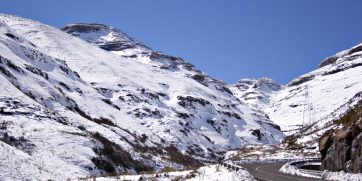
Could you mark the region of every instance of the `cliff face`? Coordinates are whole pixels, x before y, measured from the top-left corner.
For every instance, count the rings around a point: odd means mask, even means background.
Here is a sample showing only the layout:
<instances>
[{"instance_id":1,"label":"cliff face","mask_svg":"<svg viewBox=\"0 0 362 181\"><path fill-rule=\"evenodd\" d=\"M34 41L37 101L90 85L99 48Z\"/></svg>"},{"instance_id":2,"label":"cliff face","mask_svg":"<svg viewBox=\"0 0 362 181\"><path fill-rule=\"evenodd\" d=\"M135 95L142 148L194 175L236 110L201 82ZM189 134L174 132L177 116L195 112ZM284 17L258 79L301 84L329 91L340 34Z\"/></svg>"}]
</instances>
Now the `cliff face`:
<instances>
[{"instance_id":1,"label":"cliff face","mask_svg":"<svg viewBox=\"0 0 362 181\"><path fill-rule=\"evenodd\" d=\"M346 114L336 121L337 124L344 125L339 129L332 129L325 132L323 136L319 139L320 150L322 157L322 169L333 171L340 171L342 170L347 172L360 173L362 172L362 102L360 101L355 107L346 112Z\"/></svg>"}]
</instances>

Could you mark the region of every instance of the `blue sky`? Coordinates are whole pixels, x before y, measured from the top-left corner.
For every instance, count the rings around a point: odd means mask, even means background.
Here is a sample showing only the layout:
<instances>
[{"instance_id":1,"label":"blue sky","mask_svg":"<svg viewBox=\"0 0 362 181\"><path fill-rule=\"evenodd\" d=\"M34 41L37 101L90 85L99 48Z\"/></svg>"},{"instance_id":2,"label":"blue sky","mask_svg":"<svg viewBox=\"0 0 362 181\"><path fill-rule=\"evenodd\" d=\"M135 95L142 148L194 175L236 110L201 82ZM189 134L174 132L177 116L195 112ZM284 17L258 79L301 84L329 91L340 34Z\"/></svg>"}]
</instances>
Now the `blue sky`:
<instances>
[{"instance_id":1,"label":"blue sky","mask_svg":"<svg viewBox=\"0 0 362 181\"><path fill-rule=\"evenodd\" d=\"M269 1L255 0L244 1L240 0L216 1L204 0L142 0L105 0L101 1L89 0L48 0L0 0L0 13L14 14L58 27L62 27L66 24L77 22L92 22L108 24L120 29L152 48L172 55L179 56L194 64L203 71L219 79L232 83L241 78L256 77L270 77L281 83L286 83L297 76L315 69L321 60L339 51L350 47L362 42L362 10L362 1L356 0L343 1L339 0L304 0L300 1L282 0Z\"/></svg>"}]
</instances>

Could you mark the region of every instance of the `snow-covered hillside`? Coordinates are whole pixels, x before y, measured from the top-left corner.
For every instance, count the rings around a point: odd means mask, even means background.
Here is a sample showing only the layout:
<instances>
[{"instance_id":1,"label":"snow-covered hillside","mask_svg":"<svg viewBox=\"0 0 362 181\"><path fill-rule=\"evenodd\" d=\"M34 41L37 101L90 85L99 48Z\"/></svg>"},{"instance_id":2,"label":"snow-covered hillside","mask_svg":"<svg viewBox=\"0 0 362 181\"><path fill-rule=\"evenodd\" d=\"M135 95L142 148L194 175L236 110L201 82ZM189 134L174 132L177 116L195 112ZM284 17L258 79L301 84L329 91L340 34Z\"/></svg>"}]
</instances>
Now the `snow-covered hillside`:
<instances>
[{"instance_id":1,"label":"snow-covered hillside","mask_svg":"<svg viewBox=\"0 0 362 181\"><path fill-rule=\"evenodd\" d=\"M362 99L362 43L352 48L339 53L322 61L318 69L292 80L288 85L284 86L279 85L274 81L268 78L256 79L242 79L234 85L230 85L229 88L239 99L247 104L260 115L266 115L273 123L277 124L286 135L290 135L289 140L294 143L307 143L316 147L318 138L326 130L337 125L332 122L347 110L355 105L358 101Z\"/></svg>"},{"instance_id":2,"label":"snow-covered hillside","mask_svg":"<svg viewBox=\"0 0 362 181\"><path fill-rule=\"evenodd\" d=\"M216 159L229 149L242 147L247 144L278 143L284 136L270 120L235 97L225 83L208 76L180 58L154 51L131 38L120 31L104 25L92 24L72 24L63 29L75 37L53 27L34 21L14 16L0 14L0 153L0 177L4 180L21 180L25 178L46 179L60 179L102 175L118 173L160 170L167 166L177 168L199 165L199 161L194 159Z\"/></svg>"},{"instance_id":3,"label":"snow-covered hillside","mask_svg":"<svg viewBox=\"0 0 362 181\"><path fill-rule=\"evenodd\" d=\"M266 111L272 121L279 125L284 132L289 135L294 134L301 136L298 142L303 143L310 141L315 144L320 135L329 127L337 126L332 122L347 110L355 105L358 101L362 99L362 43L352 48L341 52L324 60L316 70L301 76L293 80L282 90L278 94L272 98L272 104Z\"/></svg>"}]
</instances>

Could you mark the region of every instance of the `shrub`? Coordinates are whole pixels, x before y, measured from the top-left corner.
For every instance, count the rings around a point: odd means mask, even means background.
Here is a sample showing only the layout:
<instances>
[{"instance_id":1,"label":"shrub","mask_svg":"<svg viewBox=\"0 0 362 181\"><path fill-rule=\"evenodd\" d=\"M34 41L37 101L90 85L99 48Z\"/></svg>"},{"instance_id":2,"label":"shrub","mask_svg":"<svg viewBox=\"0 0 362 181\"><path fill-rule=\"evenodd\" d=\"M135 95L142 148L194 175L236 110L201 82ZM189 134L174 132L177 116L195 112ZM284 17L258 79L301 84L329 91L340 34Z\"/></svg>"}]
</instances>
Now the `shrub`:
<instances>
[{"instance_id":1,"label":"shrub","mask_svg":"<svg viewBox=\"0 0 362 181\"><path fill-rule=\"evenodd\" d=\"M94 139L99 141L103 146L103 148L94 148L95 153L99 155L99 157L92 159L92 161L98 168L102 169L108 173L112 173L117 171L111 167L119 166L128 169L133 169L137 172L146 171L153 171L153 168L148 166L137 160L134 160L128 151L125 150L117 144L108 140L108 139L101 135L100 133L96 132L96 133L92 135Z\"/></svg>"},{"instance_id":2,"label":"shrub","mask_svg":"<svg viewBox=\"0 0 362 181\"><path fill-rule=\"evenodd\" d=\"M351 109L348 110L343 116L336 120L335 119L335 123L345 125L349 123L350 122L354 122L361 118L362 116L362 102L361 100L358 104Z\"/></svg>"},{"instance_id":3,"label":"shrub","mask_svg":"<svg viewBox=\"0 0 362 181\"><path fill-rule=\"evenodd\" d=\"M115 169L113 165L111 164L113 163L111 163L106 160L104 160L98 157L99 158L92 158L91 160L98 168L102 169L108 173L116 172L115 171Z\"/></svg>"},{"instance_id":4,"label":"shrub","mask_svg":"<svg viewBox=\"0 0 362 181\"><path fill-rule=\"evenodd\" d=\"M196 159L189 155L185 155L178 150L175 146L171 145L166 148L167 153L170 158L170 160L176 163L186 166L187 168L191 168L198 167L202 166L202 163Z\"/></svg>"},{"instance_id":5,"label":"shrub","mask_svg":"<svg viewBox=\"0 0 362 181\"><path fill-rule=\"evenodd\" d=\"M148 138L149 137L145 134L142 134L139 140L140 142L145 143L145 142Z\"/></svg>"},{"instance_id":6,"label":"shrub","mask_svg":"<svg viewBox=\"0 0 362 181\"><path fill-rule=\"evenodd\" d=\"M92 118L92 117L88 115L77 106L79 105L75 105L73 109L76 112L81 116L91 121L95 122L99 124L105 124L111 126L117 126L113 123L114 122L106 118L101 117L99 118ZM75 104L76 104L73 100L72 102Z\"/></svg>"}]
</instances>

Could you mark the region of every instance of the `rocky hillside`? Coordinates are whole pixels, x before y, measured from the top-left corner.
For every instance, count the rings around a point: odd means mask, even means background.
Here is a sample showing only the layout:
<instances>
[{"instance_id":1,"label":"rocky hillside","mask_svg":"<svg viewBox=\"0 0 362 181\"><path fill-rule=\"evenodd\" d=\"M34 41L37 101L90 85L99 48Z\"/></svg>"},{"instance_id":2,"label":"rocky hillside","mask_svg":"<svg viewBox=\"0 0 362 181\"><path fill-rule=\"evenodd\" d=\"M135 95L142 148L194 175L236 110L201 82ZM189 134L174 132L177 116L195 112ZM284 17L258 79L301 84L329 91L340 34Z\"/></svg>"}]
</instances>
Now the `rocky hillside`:
<instances>
[{"instance_id":1,"label":"rocky hillside","mask_svg":"<svg viewBox=\"0 0 362 181\"><path fill-rule=\"evenodd\" d=\"M361 173L362 171L362 109L362 100L353 108L349 110L340 118L335 120L335 124L341 125L337 128L329 130L320 138L319 142L320 150L322 157L322 169L325 169L333 171L340 171L342 170L346 172Z\"/></svg>"},{"instance_id":2,"label":"rocky hillside","mask_svg":"<svg viewBox=\"0 0 362 181\"><path fill-rule=\"evenodd\" d=\"M66 26L63 31L35 21L13 16L0 14L0 153L0 179L21 180L25 178L40 179L58 179L160 170L167 168L184 168L202 164L202 160L215 160L227 150L242 147L248 144L277 143L285 137L268 118L235 97L224 82L215 79L203 73L181 58L167 55L148 48L120 31L108 26L96 24L75 24Z\"/></svg>"}]
</instances>

